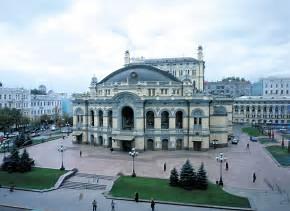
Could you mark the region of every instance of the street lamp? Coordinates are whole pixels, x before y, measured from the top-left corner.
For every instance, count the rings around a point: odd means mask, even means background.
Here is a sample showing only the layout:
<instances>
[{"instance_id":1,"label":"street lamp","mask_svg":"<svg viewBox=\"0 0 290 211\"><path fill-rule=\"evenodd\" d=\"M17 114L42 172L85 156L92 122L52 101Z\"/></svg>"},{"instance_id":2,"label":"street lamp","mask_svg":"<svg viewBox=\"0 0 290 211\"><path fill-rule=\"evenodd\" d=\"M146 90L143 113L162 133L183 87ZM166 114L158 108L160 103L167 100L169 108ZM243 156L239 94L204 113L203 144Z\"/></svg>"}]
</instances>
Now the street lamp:
<instances>
[{"instance_id":1,"label":"street lamp","mask_svg":"<svg viewBox=\"0 0 290 211\"><path fill-rule=\"evenodd\" d=\"M62 144L58 150L60 152L61 152L62 163L61 166L60 170L65 170L63 163L63 156L64 148Z\"/></svg>"},{"instance_id":2,"label":"street lamp","mask_svg":"<svg viewBox=\"0 0 290 211\"><path fill-rule=\"evenodd\" d=\"M131 156L133 160L133 168L132 177L136 177L135 169L134 164L134 160L137 155L138 157L138 152L135 151L135 148L131 148L133 149L129 152L130 157Z\"/></svg>"},{"instance_id":3,"label":"street lamp","mask_svg":"<svg viewBox=\"0 0 290 211\"><path fill-rule=\"evenodd\" d=\"M220 161L220 179L218 184L222 186L223 186L222 173L222 163L228 159L226 158L225 158L223 153L220 153L219 156L216 157L216 159L219 163Z\"/></svg>"}]
</instances>

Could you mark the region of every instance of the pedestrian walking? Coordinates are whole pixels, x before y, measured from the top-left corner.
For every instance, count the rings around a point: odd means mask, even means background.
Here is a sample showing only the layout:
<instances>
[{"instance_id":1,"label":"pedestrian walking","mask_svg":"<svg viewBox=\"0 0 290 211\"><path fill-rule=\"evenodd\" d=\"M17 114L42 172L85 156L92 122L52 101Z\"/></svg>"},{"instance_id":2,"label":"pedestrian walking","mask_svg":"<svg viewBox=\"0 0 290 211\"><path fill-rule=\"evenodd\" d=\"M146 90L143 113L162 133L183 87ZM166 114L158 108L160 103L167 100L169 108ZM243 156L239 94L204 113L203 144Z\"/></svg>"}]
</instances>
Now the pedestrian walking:
<instances>
[{"instance_id":1,"label":"pedestrian walking","mask_svg":"<svg viewBox=\"0 0 290 211\"><path fill-rule=\"evenodd\" d=\"M256 175L254 171L253 176L253 183L255 183L256 179Z\"/></svg>"},{"instance_id":2,"label":"pedestrian walking","mask_svg":"<svg viewBox=\"0 0 290 211\"><path fill-rule=\"evenodd\" d=\"M226 169L228 172L229 167L228 162L226 162Z\"/></svg>"},{"instance_id":3,"label":"pedestrian walking","mask_svg":"<svg viewBox=\"0 0 290 211\"><path fill-rule=\"evenodd\" d=\"M247 143L246 148L249 149L249 143Z\"/></svg>"},{"instance_id":4,"label":"pedestrian walking","mask_svg":"<svg viewBox=\"0 0 290 211\"><path fill-rule=\"evenodd\" d=\"M155 203L153 199L151 201L151 207L152 211L154 211L155 207Z\"/></svg>"},{"instance_id":5,"label":"pedestrian walking","mask_svg":"<svg viewBox=\"0 0 290 211\"><path fill-rule=\"evenodd\" d=\"M82 157L82 151L80 149L80 157Z\"/></svg>"},{"instance_id":6,"label":"pedestrian walking","mask_svg":"<svg viewBox=\"0 0 290 211\"><path fill-rule=\"evenodd\" d=\"M112 199L111 204L111 210L114 211L115 211L115 203Z\"/></svg>"},{"instance_id":7,"label":"pedestrian walking","mask_svg":"<svg viewBox=\"0 0 290 211\"><path fill-rule=\"evenodd\" d=\"M97 183L99 183L99 177L97 177Z\"/></svg>"},{"instance_id":8,"label":"pedestrian walking","mask_svg":"<svg viewBox=\"0 0 290 211\"><path fill-rule=\"evenodd\" d=\"M164 173L166 170L166 161L164 164Z\"/></svg>"},{"instance_id":9,"label":"pedestrian walking","mask_svg":"<svg viewBox=\"0 0 290 211\"><path fill-rule=\"evenodd\" d=\"M97 203L96 200L93 200L92 204L93 206L93 211L96 211L97 207Z\"/></svg>"},{"instance_id":10,"label":"pedestrian walking","mask_svg":"<svg viewBox=\"0 0 290 211\"><path fill-rule=\"evenodd\" d=\"M139 200L139 195L137 191L135 194L135 202L138 202Z\"/></svg>"}]
</instances>

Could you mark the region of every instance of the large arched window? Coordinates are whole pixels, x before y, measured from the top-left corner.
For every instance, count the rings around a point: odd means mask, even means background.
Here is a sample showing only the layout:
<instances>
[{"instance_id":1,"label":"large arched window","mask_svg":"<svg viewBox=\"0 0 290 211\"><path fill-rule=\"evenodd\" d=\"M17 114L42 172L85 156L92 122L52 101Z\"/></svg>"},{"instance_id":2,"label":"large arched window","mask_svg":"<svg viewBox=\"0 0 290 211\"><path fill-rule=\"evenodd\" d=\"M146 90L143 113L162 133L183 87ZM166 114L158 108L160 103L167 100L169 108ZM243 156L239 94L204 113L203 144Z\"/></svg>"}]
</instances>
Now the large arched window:
<instances>
[{"instance_id":1,"label":"large arched window","mask_svg":"<svg viewBox=\"0 0 290 211\"><path fill-rule=\"evenodd\" d=\"M183 115L182 111L177 111L176 114L176 119L175 117L176 123L176 128L179 129L183 128Z\"/></svg>"},{"instance_id":2,"label":"large arched window","mask_svg":"<svg viewBox=\"0 0 290 211\"><path fill-rule=\"evenodd\" d=\"M130 130L134 128L134 112L132 108L127 106L122 109L122 129L126 130Z\"/></svg>"},{"instance_id":3,"label":"large arched window","mask_svg":"<svg viewBox=\"0 0 290 211\"><path fill-rule=\"evenodd\" d=\"M98 114L99 120L99 127L102 127L103 125L103 111L99 110Z\"/></svg>"},{"instance_id":4,"label":"large arched window","mask_svg":"<svg viewBox=\"0 0 290 211\"><path fill-rule=\"evenodd\" d=\"M83 123L83 117L84 113L82 109L81 108L77 108L75 112L75 114L77 118L76 121L77 119L77 124L79 124Z\"/></svg>"},{"instance_id":5,"label":"large arched window","mask_svg":"<svg viewBox=\"0 0 290 211\"><path fill-rule=\"evenodd\" d=\"M108 113L108 127L112 128L112 110L109 110Z\"/></svg>"},{"instance_id":6,"label":"large arched window","mask_svg":"<svg viewBox=\"0 0 290 211\"><path fill-rule=\"evenodd\" d=\"M92 109L90 112L90 118L91 122L90 120L91 126L94 126L94 112Z\"/></svg>"},{"instance_id":7,"label":"large arched window","mask_svg":"<svg viewBox=\"0 0 290 211\"><path fill-rule=\"evenodd\" d=\"M204 116L204 115L203 111L199 109L195 109L192 114L193 116L194 121L194 125L193 126L194 130L201 130L202 128L202 119Z\"/></svg>"},{"instance_id":8,"label":"large arched window","mask_svg":"<svg viewBox=\"0 0 290 211\"><path fill-rule=\"evenodd\" d=\"M168 129L169 127L169 113L167 111L163 111L161 114L161 128L164 129Z\"/></svg>"},{"instance_id":9,"label":"large arched window","mask_svg":"<svg viewBox=\"0 0 290 211\"><path fill-rule=\"evenodd\" d=\"M152 111L148 111L146 114L146 128L154 128L154 112Z\"/></svg>"}]
</instances>

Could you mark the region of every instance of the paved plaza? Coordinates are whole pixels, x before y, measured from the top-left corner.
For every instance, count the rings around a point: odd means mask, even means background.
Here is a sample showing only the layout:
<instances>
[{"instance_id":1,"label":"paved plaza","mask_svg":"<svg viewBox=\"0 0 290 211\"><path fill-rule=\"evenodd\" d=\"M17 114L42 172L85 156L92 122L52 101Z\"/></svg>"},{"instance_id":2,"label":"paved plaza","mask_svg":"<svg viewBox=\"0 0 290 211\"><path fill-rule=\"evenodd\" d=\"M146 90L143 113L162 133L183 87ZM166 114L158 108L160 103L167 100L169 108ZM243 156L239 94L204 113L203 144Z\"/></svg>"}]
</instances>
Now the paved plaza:
<instances>
[{"instance_id":1,"label":"paved plaza","mask_svg":"<svg viewBox=\"0 0 290 211\"><path fill-rule=\"evenodd\" d=\"M222 151L229 162L229 169L227 172L223 166L223 177L225 190L239 195L248 197L252 206L258 210L264 211L271 210L283 211L290 210L290 168L277 167L277 165L267 153L261 144L251 142L249 150L246 147L249 139L247 135L240 132L240 127L235 127L235 133L240 139L240 143L237 145L230 144L228 148L212 149L207 152L179 151L148 151L140 153L136 160L135 169L138 176L144 176L164 178L169 178L170 170L174 167L180 169L185 160L189 159L196 170L202 161L208 173L209 179L214 182L219 179L219 165L215 158ZM36 165L42 167L59 168L61 164L61 156L58 148L62 143L65 147L64 158L64 164L67 169L78 168L80 172L84 173L111 176L115 176L121 172L124 174L131 174L132 170L132 159L126 152L115 152L111 153L109 149L85 145L76 145L71 143L71 137L68 137L64 140L56 140L27 148L30 154L36 161ZM100 202L101 210L109 210L110 201L104 198L102 194L103 190L79 190L62 188L55 191L44 193L38 193L21 191L17 191L10 193L5 189L0 189L0 204L8 204L22 206L30 208L40 208L43 210L66 210L66 206L70 206L70 210L90 210L91 201L95 198ZM116 210L150 210L149 203L144 203L137 204L133 202L117 201L118 206ZM158 205L156 210L214 210L212 209L207 209L184 207L178 207L171 205ZM255 171L257 178L255 183L252 182L252 175ZM166 161L167 167L167 171L163 172L163 165ZM80 158L80 151L82 151L82 155ZM80 193L84 195L80 198Z\"/></svg>"}]
</instances>

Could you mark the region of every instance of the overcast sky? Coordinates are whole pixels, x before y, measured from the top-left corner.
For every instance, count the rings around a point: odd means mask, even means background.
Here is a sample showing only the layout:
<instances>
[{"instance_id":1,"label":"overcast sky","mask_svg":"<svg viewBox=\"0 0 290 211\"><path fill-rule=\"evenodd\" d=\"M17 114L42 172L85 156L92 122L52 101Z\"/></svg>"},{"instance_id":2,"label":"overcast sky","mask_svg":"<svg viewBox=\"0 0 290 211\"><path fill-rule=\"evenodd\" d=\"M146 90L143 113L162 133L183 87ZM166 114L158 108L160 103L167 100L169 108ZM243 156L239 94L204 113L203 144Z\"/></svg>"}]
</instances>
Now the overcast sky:
<instances>
[{"instance_id":1,"label":"overcast sky","mask_svg":"<svg viewBox=\"0 0 290 211\"><path fill-rule=\"evenodd\" d=\"M162 57L196 57L198 44L204 47L204 58L206 62L206 80L215 81L227 76L239 76L254 81L267 76L290 76L290 1L278 0L197 0L157 0L121 0L99 0L0 0L0 81L7 87L18 87L33 88L44 83L48 88L60 92L82 92L87 91L91 78L94 74L100 80L111 72L123 66L124 51L128 49L133 57L157 58Z\"/></svg>"}]
</instances>

